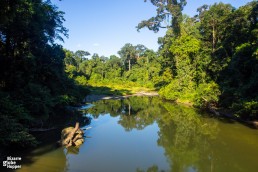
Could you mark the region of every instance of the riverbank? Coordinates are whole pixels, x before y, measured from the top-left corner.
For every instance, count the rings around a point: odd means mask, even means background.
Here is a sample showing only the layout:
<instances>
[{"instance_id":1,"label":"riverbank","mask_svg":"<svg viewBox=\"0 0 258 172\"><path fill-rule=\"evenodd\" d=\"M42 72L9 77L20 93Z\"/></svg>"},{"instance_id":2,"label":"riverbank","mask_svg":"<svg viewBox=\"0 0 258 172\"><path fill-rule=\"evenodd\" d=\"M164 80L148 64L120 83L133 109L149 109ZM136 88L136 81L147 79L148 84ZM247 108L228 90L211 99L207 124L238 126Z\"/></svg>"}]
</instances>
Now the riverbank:
<instances>
[{"instance_id":1,"label":"riverbank","mask_svg":"<svg viewBox=\"0 0 258 172\"><path fill-rule=\"evenodd\" d=\"M143 92L147 93L152 92L157 92L157 89L153 87L149 87L145 85L141 85L138 83L130 81L113 81L115 82L107 81L101 81L97 82L89 82L87 85L87 87L90 92L90 94L101 95L114 95L123 96L135 94Z\"/></svg>"},{"instance_id":2,"label":"riverbank","mask_svg":"<svg viewBox=\"0 0 258 172\"><path fill-rule=\"evenodd\" d=\"M153 91L151 92L139 91L141 92L137 92L133 94L123 95L115 95L99 94L91 94L87 95L85 99L84 100L85 103L90 103L100 100L105 100L114 99L112 100L119 99L123 99L134 96L156 96L160 95L158 93Z\"/></svg>"},{"instance_id":3,"label":"riverbank","mask_svg":"<svg viewBox=\"0 0 258 172\"><path fill-rule=\"evenodd\" d=\"M118 95L112 94L114 95L108 94L93 94L94 92L86 96L86 97L83 102L86 103L92 103L101 100L119 100L134 96L159 96L158 92L152 91L140 91L132 94L122 95ZM236 121L242 123L242 124L255 129L258 129L258 121L247 121L243 119L235 117L231 111L230 113L224 109L220 109L212 107L211 107L207 109L207 111L215 116L215 117L220 118L231 119L229 120ZM190 102L184 102L176 101L176 103L185 105L189 107L191 107L194 105ZM102 92L97 92L100 93Z\"/></svg>"},{"instance_id":4,"label":"riverbank","mask_svg":"<svg viewBox=\"0 0 258 172\"><path fill-rule=\"evenodd\" d=\"M235 115L235 112L231 111L233 110L223 108L210 105L209 104L206 108L206 111L213 115L213 116L222 120L228 121L231 122L238 122L244 125L254 129L258 129L258 121L256 120L249 120L242 118L239 116Z\"/></svg>"}]
</instances>

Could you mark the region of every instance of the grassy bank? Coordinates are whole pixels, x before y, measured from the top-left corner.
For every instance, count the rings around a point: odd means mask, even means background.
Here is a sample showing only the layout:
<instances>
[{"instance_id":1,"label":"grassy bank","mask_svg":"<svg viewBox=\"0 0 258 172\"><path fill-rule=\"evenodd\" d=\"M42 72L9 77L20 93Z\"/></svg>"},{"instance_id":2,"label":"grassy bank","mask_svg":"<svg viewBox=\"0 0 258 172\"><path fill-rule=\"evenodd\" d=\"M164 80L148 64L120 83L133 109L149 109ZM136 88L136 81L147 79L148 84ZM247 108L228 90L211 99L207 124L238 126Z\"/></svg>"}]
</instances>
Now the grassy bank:
<instances>
[{"instance_id":1,"label":"grassy bank","mask_svg":"<svg viewBox=\"0 0 258 172\"><path fill-rule=\"evenodd\" d=\"M108 82L102 81L104 82L89 82L88 85L88 89L90 90L90 94L101 95L99 94L110 95L120 95L118 96L130 95L135 94L139 92L153 92L156 90L153 88L147 88L140 85L134 82L122 82L124 81L116 82Z\"/></svg>"}]
</instances>

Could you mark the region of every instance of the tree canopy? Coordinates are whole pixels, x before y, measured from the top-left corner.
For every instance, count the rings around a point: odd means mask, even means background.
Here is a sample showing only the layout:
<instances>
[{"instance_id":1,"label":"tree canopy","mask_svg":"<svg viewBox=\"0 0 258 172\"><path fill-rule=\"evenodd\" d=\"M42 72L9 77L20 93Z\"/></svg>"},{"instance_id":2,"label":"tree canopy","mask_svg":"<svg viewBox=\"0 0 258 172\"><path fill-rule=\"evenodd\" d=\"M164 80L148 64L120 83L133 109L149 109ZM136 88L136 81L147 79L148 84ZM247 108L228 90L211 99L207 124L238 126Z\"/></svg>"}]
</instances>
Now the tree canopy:
<instances>
[{"instance_id":1,"label":"tree canopy","mask_svg":"<svg viewBox=\"0 0 258 172\"><path fill-rule=\"evenodd\" d=\"M58 111L66 104L71 103L76 103L75 99L80 99L79 88L68 78L64 72L64 65L63 61L66 56L61 46L56 44L55 40L63 40L62 36L68 36L68 31L63 25L64 19L63 17L64 13L58 10L49 0L45 1L41 0L1 0L0 11L0 81L1 85L0 90L0 100L1 104L0 115L0 133L1 135L0 144L9 146L18 144L24 146L33 145L37 142L32 135L28 133L28 128L39 127L50 127L54 125L54 121L60 115ZM74 61L68 60L70 64L74 64ZM78 88L78 91L71 91Z\"/></svg>"},{"instance_id":2,"label":"tree canopy","mask_svg":"<svg viewBox=\"0 0 258 172\"><path fill-rule=\"evenodd\" d=\"M155 17L149 18L151 19L141 21L138 25L137 28L138 31L143 28L146 27L149 29L155 31L153 32L158 32L160 28L172 28L174 32L176 35L180 34L180 24L182 20L182 11L184 7L187 3L186 0L150 0L150 1L153 5L157 7L157 13ZM144 0L145 2L148 0Z\"/></svg>"}]
</instances>

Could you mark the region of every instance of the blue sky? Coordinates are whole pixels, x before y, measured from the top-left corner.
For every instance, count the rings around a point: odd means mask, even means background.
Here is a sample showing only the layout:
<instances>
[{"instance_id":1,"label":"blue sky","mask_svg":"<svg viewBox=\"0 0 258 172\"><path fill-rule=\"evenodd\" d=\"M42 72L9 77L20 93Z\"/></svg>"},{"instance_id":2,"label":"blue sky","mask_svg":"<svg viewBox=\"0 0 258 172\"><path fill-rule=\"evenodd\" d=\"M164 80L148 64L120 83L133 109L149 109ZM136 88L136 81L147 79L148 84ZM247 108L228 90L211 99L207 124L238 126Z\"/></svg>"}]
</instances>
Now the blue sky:
<instances>
[{"instance_id":1,"label":"blue sky","mask_svg":"<svg viewBox=\"0 0 258 172\"><path fill-rule=\"evenodd\" d=\"M65 48L73 51L80 50L84 50L90 52L91 54L95 53L109 57L111 55L117 53L125 43L132 43L133 45L142 44L151 49L156 51L158 48L157 38L164 36L166 30L162 29L159 33L155 33L146 29L142 29L139 33L135 28L139 22L145 19L148 19L156 14L155 7L149 2L144 3L144 0L61 0L63 1L56 0L52 0L52 3L56 5L60 10L65 12L64 18L66 19L64 25L69 31L69 39L64 38L65 43L61 43ZM189 0L183 11L186 15L192 16L196 14L196 9L204 4L210 5L218 2L229 3L238 8L240 6L244 5L253 0L225 0L221 1L213 0Z\"/></svg>"}]
</instances>

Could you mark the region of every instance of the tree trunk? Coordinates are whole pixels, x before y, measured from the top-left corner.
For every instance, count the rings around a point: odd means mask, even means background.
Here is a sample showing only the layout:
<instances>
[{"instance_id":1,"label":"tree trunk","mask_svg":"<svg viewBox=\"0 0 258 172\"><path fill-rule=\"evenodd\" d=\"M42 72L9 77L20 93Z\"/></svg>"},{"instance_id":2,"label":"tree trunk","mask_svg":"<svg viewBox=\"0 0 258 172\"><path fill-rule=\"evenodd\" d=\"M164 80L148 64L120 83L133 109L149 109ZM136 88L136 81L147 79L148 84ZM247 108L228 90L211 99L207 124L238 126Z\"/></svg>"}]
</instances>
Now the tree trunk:
<instances>
[{"instance_id":1,"label":"tree trunk","mask_svg":"<svg viewBox=\"0 0 258 172\"><path fill-rule=\"evenodd\" d=\"M129 72L131 69L131 60L129 58Z\"/></svg>"},{"instance_id":2,"label":"tree trunk","mask_svg":"<svg viewBox=\"0 0 258 172\"><path fill-rule=\"evenodd\" d=\"M61 141L62 145L66 147L67 148L73 145L77 146L83 143L84 142L83 135L83 131L79 128L79 124L78 121L73 129L73 127L69 127L62 130L61 139Z\"/></svg>"},{"instance_id":3,"label":"tree trunk","mask_svg":"<svg viewBox=\"0 0 258 172\"><path fill-rule=\"evenodd\" d=\"M212 29L213 29L212 34L212 39L213 37L212 44L212 50L213 56L215 51L216 37L215 26L215 22L213 18L213 22Z\"/></svg>"}]
</instances>

